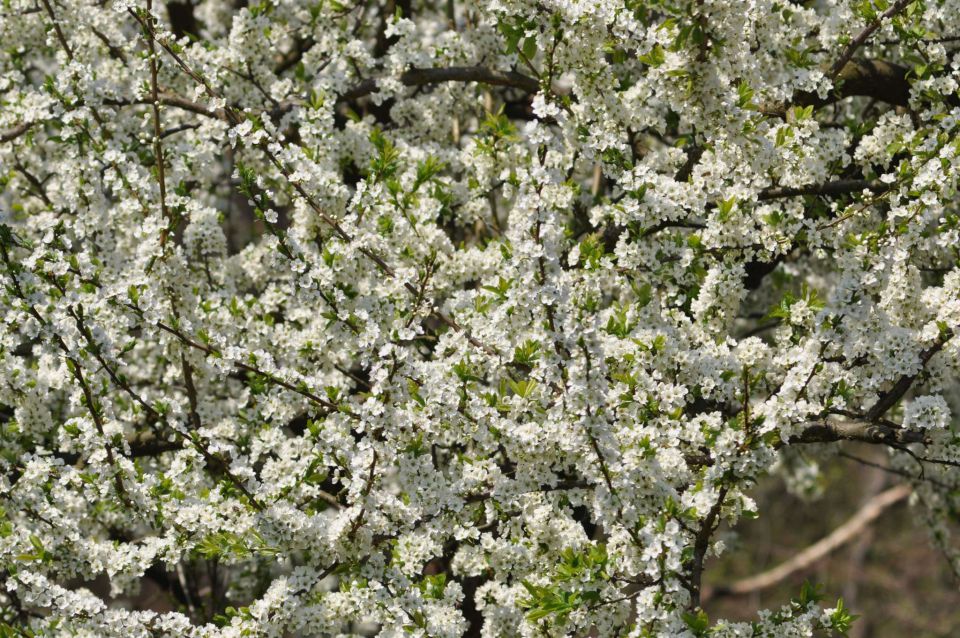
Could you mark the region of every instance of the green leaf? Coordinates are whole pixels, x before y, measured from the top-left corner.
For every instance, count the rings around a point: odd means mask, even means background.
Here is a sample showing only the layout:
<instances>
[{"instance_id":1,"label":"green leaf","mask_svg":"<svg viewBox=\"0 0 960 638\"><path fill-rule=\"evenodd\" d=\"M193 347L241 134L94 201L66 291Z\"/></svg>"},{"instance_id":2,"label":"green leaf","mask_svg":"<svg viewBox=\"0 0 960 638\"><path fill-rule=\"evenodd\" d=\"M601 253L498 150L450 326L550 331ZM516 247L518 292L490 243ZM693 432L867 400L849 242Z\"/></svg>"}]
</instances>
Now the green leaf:
<instances>
[{"instance_id":1,"label":"green leaf","mask_svg":"<svg viewBox=\"0 0 960 638\"><path fill-rule=\"evenodd\" d=\"M787 121L792 123L801 121L812 118L814 108L812 104L807 106L792 106L787 112Z\"/></svg>"},{"instance_id":2,"label":"green leaf","mask_svg":"<svg viewBox=\"0 0 960 638\"><path fill-rule=\"evenodd\" d=\"M538 360L541 346L536 340L527 340L522 345L515 348L513 362L525 366L530 366Z\"/></svg>"},{"instance_id":3,"label":"green leaf","mask_svg":"<svg viewBox=\"0 0 960 638\"><path fill-rule=\"evenodd\" d=\"M730 217L737 203L736 197L731 197L717 203L718 213L718 217L720 221L727 221Z\"/></svg>"},{"instance_id":4,"label":"green leaf","mask_svg":"<svg viewBox=\"0 0 960 638\"><path fill-rule=\"evenodd\" d=\"M377 152L376 157L370 162L370 172L376 181L386 181L395 176L399 169L399 161L400 157L399 152L393 144L378 128L374 128L370 135L370 140Z\"/></svg>"},{"instance_id":5,"label":"green leaf","mask_svg":"<svg viewBox=\"0 0 960 638\"><path fill-rule=\"evenodd\" d=\"M655 44L653 48L648 53L638 56L639 61L642 63L652 67L658 67L665 63L665 52L663 48L660 44Z\"/></svg>"},{"instance_id":6,"label":"green leaf","mask_svg":"<svg viewBox=\"0 0 960 638\"><path fill-rule=\"evenodd\" d=\"M700 609L695 612L685 612L682 616L685 623L694 635L698 637L707 635L710 625L709 617L704 610Z\"/></svg>"},{"instance_id":7,"label":"green leaf","mask_svg":"<svg viewBox=\"0 0 960 638\"><path fill-rule=\"evenodd\" d=\"M426 598L431 599L438 600L442 599L447 582L447 577L446 573L440 573L435 575L427 575L419 584L419 588Z\"/></svg>"},{"instance_id":8,"label":"green leaf","mask_svg":"<svg viewBox=\"0 0 960 638\"><path fill-rule=\"evenodd\" d=\"M741 81L738 85L737 89L738 93L738 98L737 103L740 108L745 109L755 109L756 107L752 103L754 95L754 91L745 81Z\"/></svg>"},{"instance_id":9,"label":"green leaf","mask_svg":"<svg viewBox=\"0 0 960 638\"><path fill-rule=\"evenodd\" d=\"M845 637L851 628L853 623L859 616L850 614L844 606L843 598L839 598L835 609L831 614L830 619L832 629Z\"/></svg>"},{"instance_id":10,"label":"green leaf","mask_svg":"<svg viewBox=\"0 0 960 638\"><path fill-rule=\"evenodd\" d=\"M631 283L633 290L637 297L637 306L641 308L645 307L649 304L653 297L651 284L647 282L639 286L636 286Z\"/></svg>"},{"instance_id":11,"label":"green leaf","mask_svg":"<svg viewBox=\"0 0 960 638\"><path fill-rule=\"evenodd\" d=\"M533 391L538 385L536 380L532 379L527 379L525 380L509 381L510 389L518 396L522 398L527 398L532 395Z\"/></svg>"},{"instance_id":12,"label":"green leaf","mask_svg":"<svg viewBox=\"0 0 960 638\"><path fill-rule=\"evenodd\" d=\"M787 139L793 137L793 129L787 125L783 125L778 128L776 133L775 140L775 147L781 147L785 144Z\"/></svg>"},{"instance_id":13,"label":"green leaf","mask_svg":"<svg viewBox=\"0 0 960 638\"><path fill-rule=\"evenodd\" d=\"M531 60L535 57L537 50L537 41L535 37L527 37L524 41L521 51L524 58Z\"/></svg>"},{"instance_id":14,"label":"green leaf","mask_svg":"<svg viewBox=\"0 0 960 638\"><path fill-rule=\"evenodd\" d=\"M806 609L809 605L818 603L823 599L822 586L805 580L801 588L799 597L793 599L792 602L801 609Z\"/></svg>"}]
</instances>

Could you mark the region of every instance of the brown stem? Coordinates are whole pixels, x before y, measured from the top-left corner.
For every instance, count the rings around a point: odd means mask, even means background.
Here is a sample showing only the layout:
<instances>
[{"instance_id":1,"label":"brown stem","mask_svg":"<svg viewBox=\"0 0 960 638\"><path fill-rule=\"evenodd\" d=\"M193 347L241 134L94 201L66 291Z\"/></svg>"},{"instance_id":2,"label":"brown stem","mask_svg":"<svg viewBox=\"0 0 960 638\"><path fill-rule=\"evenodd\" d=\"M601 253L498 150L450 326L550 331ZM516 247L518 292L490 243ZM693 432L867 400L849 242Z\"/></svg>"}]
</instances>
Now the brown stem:
<instances>
[{"instance_id":1,"label":"brown stem","mask_svg":"<svg viewBox=\"0 0 960 638\"><path fill-rule=\"evenodd\" d=\"M48 0L42 0L43 5L52 22L56 35L68 58L72 60L73 58L73 52L65 36L53 11L53 9Z\"/></svg>"},{"instance_id":2,"label":"brown stem","mask_svg":"<svg viewBox=\"0 0 960 638\"><path fill-rule=\"evenodd\" d=\"M119 466L115 458L110 442L106 440L102 417L97 406L91 390L82 373L80 362L68 355L67 360L71 363L70 370L81 388L86 406L92 417L98 433L104 440L104 448L108 462L113 469L113 475L114 485L120 499L129 508L134 508L122 480Z\"/></svg>"},{"instance_id":3,"label":"brown stem","mask_svg":"<svg viewBox=\"0 0 960 638\"><path fill-rule=\"evenodd\" d=\"M695 609L701 606L701 586L704 560L710 543L710 539L716 529L719 522L719 517L730 486L725 485L719 488L718 498L705 517L695 538L694 551L690 573L690 585L689 589L691 596L690 608Z\"/></svg>"},{"instance_id":4,"label":"brown stem","mask_svg":"<svg viewBox=\"0 0 960 638\"><path fill-rule=\"evenodd\" d=\"M165 246L170 232L175 223L166 204L165 166L163 149L161 141L162 135L162 130L160 118L158 84L158 69L154 38L147 36L147 40L150 60L150 81L153 131L154 135L153 145L160 196L161 211L166 225L161 231L160 237L161 249ZM152 20L152 0L147 0L146 5L150 20Z\"/></svg>"}]
</instances>

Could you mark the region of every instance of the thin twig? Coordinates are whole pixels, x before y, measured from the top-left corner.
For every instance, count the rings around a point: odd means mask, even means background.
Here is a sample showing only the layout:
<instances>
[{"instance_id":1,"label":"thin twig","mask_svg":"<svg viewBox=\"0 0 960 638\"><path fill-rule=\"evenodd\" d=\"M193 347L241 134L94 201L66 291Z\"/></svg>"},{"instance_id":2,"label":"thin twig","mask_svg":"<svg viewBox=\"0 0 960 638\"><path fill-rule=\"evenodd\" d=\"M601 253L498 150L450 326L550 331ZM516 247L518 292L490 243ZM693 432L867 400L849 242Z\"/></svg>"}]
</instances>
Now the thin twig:
<instances>
[{"instance_id":1,"label":"thin twig","mask_svg":"<svg viewBox=\"0 0 960 638\"><path fill-rule=\"evenodd\" d=\"M166 225L161 231L160 236L161 248L165 247L169 234L175 223L166 204L165 166L163 149L161 141L162 137L162 131L160 117L158 83L158 67L154 39L148 35L147 39L150 65L150 83L152 107L152 117L154 137L153 145L160 197L161 212ZM152 0L146 0L147 12L152 21Z\"/></svg>"}]
</instances>

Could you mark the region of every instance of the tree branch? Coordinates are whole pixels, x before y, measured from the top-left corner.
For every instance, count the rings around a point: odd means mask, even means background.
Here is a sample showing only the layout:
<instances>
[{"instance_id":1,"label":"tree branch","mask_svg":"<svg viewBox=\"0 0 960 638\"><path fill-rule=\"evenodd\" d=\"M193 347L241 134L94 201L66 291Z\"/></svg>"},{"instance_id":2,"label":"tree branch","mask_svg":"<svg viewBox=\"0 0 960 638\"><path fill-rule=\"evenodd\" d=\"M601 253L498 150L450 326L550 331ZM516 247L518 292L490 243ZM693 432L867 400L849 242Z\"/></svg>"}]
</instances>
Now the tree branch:
<instances>
[{"instance_id":1,"label":"tree branch","mask_svg":"<svg viewBox=\"0 0 960 638\"><path fill-rule=\"evenodd\" d=\"M126 439L126 443L129 447L129 453L124 454L129 458L141 458L158 456L166 452L185 449L181 441L170 441L158 438L150 432L142 432ZM64 461L64 465L75 465L81 457L78 453L64 453L60 452L53 455Z\"/></svg>"},{"instance_id":2,"label":"tree branch","mask_svg":"<svg viewBox=\"0 0 960 638\"><path fill-rule=\"evenodd\" d=\"M943 348L953 335L948 332L939 337L937 341L921 353L921 369L915 374L902 376L891 389L884 393L868 411L866 415L868 419L875 420L879 418L898 402L904 396L931 358Z\"/></svg>"},{"instance_id":3,"label":"tree branch","mask_svg":"<svg viewBox=\"0 0 960 638\"><path fill-rule=\"evenodd\" d=\"M24 122L7 129L0 130L0 143L4 143L15 139L28 131L33 126L33 122Z\"/></svg>"},{"instance_id":4,"label":"tree branch","mask_svg":"<svg viewBox=\"0 0 960 638\"><path fill-rule=\"evenodd\" d=\"M882 60L859 58L848 61L834 79L834 86L825 98L811 92L803 92L796 95L792 104L803 106L812 105L817 108L829 105L850 97L868 97L895 106L909 106L910 84L907 78L908 69L903 66ZM790 104L782 104L761 107L761 111L769 115L784 117Z\"/></svg>"},{"instance_id":5,"label":"tree branch","mask_svg":"<svg viewBox=\"0 0 960 638\"><path fill-rule=\"evenodd\" d=\"M830 73L830 77L837 77L852 58L856 52L882 24L884 20L892 18L904 10L914 0L898 0L859 33L847 46L841 55L836 61L832 67Z\"/></svg>"},{"instance_id":6,"label":"tree branch","mask_svg":"<svg viewBox=\"0 0 960 638\"><path fill-rule=\"evenodd\" d=\"M691 610L702 606L702 596L701 585L703 570L703 565L710 542L710 538L716 530L720 513L724 504L726 496L729 490L729 486L725 485L720 488L718 498L707 514L695 538L694 553L690 570L690 576Z\"/></svg>"},{"instance_id":7,"label":"tree branch","mask_svg":"<svg viewBox=\"0 0 960 638\"><path fill-rule=\"evenodd\" d=\"M825 183L798 187L776 187L765 189L758 194L758 200L762 201L808 195L829 196L861 192L866 189L875 193L885 191L891 186L878 181L858 180L849 179L847 180L837 180Z\"/></svg>"},{"instance_id":8,"label":"tree branch","mask_svg":"<svg viewBox=\"0 0 960 638\"><path fill-rule=\"evenodd\" d=\"M455 67L420 69L414 68L400 75L399 79L405 86L418 86L450 82L471 82L516 88L528 93L536 93L540 88L539 82L534 78L515 71L504 72L481 66ZM380 79L368 78L339 96L341 100L353 100L376 92L379 88Z\"/></svg>"},{"instance_id":9,"label":"tree branch","mask_svg":"<svg viewBox=\"0 0 960 638\"><path fill-rule=\"evenodd\" d=\"M227 120L226 115L221 111L214 111L201 104L174 93L160 91L157 96L159 104L174 107L210 118L215 119ZM35 122L24 122L6 129L0 129L0 143L9 142L19 137L27 132L34 126ZM105 98L100 102L106 106L150 105L154 103L151 95L137 100L130 100L119 98Z\"/></svg>"},{"instance_id":10,"label":"tree branch","mask_svg":"<svg viewBox=\"0 0 960 638\"><path fill-rule=\"evenodd\" d=\"M853 96L870 97L889 104L906 107L909 103L910 85L907 79L908 68L882 60L862 59L849 60L835 76L835 87L823 102L811 96L807 103L819 106L832 103L844 98Z\"/></svg>"},{"instance_id":11,"label":"tree branch","mask_svg":"<svg viewBox=\"0 0 960 638\"><path fill-rule=\"evenodd\" d=\"M798 572L803 571L858 536L885 511L909 496L913 492L909 485L900 485L885 491L871 499L847 521L819 541L774 568L724 587L719 587L704 593L704 599L749 594L775 586Z\"/></svg>"},{"instance_id":12,"label":"tree branch","mask_svg":"<svg viewBox=\"0 0 960 638\"><path fill-rule=\"evenodd\" d=\"M211 110L202 104L188 99L178 94L164 91L158 91L157 101L161 104L178 108L214 119L228 120L224 112ZM106 98L102 100L102 105L111 106L150 105L154 103L151 95L137 100L130 100L119 98Z\"/></svg>"},{"instance_id":13,"label":"tree branch","mask_svg":"<svg viewBox=\"0 0 960 638\"><path fill-rule=\"evenodd\" d=\"M895 427L891 424L874 422L867 420L840 421L825 420L808 424L800 434L782 445L801 443L824 443L842 441L856 441L875 444L890 444L925 443L927 439L925 433L919 431L902 429Z\"/></svg>"}]
</instances>

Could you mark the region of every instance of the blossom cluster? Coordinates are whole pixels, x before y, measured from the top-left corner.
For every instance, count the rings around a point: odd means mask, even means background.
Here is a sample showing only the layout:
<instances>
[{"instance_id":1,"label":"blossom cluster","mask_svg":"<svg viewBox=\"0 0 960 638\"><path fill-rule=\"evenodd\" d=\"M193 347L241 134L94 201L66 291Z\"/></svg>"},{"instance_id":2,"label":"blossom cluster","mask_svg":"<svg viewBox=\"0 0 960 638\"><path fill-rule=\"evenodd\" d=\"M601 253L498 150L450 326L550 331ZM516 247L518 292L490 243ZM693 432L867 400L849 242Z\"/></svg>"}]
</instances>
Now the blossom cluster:
<instances>
[{"instance_id":1,"label":"blossom cluster","mask_svg":"<svg viewBox=\"0 0 960 638\"><path fill-rule=\"evenodd\" d=\"M779 473L800 492L816 482L817 463L796 464L856 441L890 449L890 467L913 486L918 517L959 572L960 554L949 529L960 513L960 443L956 416L960 370L960 97L960 2L920 0L445 0L4 0L0 25L0 635L183 636L804 636L848 630L852 616L810 590L747 623L710 618L700 605L710 558L722 551L717 528L759 514L749 490L762 477ZM121 604L156 589L165 602L149 607Z\"/></svg>"}]
</instances>

